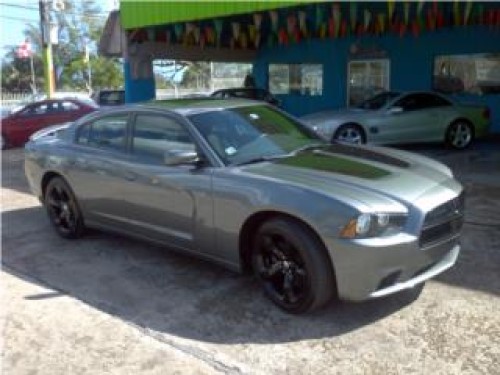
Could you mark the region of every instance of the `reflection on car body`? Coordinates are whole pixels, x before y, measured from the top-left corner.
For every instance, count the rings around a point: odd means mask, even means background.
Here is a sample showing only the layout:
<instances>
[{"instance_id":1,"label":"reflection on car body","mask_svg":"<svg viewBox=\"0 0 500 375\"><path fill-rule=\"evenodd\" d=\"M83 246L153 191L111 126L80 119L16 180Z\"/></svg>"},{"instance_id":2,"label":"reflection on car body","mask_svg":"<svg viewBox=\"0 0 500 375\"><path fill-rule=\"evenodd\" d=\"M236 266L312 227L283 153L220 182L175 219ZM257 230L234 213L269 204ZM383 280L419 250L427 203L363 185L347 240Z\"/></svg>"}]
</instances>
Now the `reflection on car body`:
<instances>
[{"instance_id":1,"label":"reflection on car body","mask_svg":"<svg viewBox=\"0 0 500 375\"><path fill-rule=\"evenodd\" d=\"M463 189L447 167L431 159L405 152L377 147L329 144L295 119L268 105L242 100L190 100L121 107L90 115L73 123L56 137L41 137L26 144L25 171L33 193L41 199L57 232L64 237L79 238L87 227L96 227L155 242L217 262L236 271L253 270L268 297L285 311L296 313L313 310L324 305L335 296L345 300L366 300L413 287L453 266L460 250L459 239L463 214Z\"/></svg>"}]
</instances>

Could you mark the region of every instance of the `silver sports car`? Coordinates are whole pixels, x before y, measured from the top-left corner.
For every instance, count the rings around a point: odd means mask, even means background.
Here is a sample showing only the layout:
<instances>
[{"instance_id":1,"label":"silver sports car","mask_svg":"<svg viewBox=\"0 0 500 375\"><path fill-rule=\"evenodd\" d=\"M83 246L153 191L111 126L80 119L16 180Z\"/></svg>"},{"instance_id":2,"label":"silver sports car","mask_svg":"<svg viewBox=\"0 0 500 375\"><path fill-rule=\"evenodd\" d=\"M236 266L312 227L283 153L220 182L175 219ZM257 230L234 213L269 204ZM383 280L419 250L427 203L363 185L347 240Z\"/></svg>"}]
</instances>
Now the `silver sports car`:
<instances>
[{"instance_id":1,"label":"silver sports car","mask_svg":"<svg viewBox=\"0 0 500 375\"><path fill-rule=\"evenodd\" d=\"M95 227L144 239L211 260L238 271L253 270L268 297L284 310L294 313L309 311L324 305L333 297L357 301L383 296L415 286L453 266L460 250L459 239L463 216L463 189L446 166L425 157L385 148L326 143L295 119L266 104L240 100L189 100L118 107L89 115L70 125L36 135L26 146L25 171L33 193L40 198L56 231L65 238L81 238L86 227Z\"/></svg>"},{"instance_id":2,"label":"silver sports car","mask_svg":"<svg viewBox=\"0 0 500 375\"><path fill-rule=\"evenodd\" d=\"M319 136L328 141L342 141L351 143L392 144L427 142L444 142L455 149L463 149L469 146L472 141L487 134L490 121L490 112L487 106L468 104L461 104L435 92L412 92L408 93L390 92L383 92L371 98L352 108L336 111L325 111L308 115L301 118L303 122L317 132Z\"/></svg>"}]
</instances>

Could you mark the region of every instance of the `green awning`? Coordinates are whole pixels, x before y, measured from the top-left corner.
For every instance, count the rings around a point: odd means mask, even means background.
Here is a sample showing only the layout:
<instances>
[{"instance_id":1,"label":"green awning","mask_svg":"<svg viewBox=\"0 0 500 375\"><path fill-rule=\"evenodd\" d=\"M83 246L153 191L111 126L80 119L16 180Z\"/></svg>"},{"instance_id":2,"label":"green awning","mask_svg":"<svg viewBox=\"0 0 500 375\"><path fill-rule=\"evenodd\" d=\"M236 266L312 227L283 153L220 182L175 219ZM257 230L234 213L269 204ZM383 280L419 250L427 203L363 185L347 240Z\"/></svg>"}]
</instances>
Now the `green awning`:
<instances>
[{"instance_id":1,"label":"green awning","mask_svg":"<svg viewBox=\"0 0 500 375\"><path fill-rule=\"evenodd\" d=\"M228 1L224 0L218 1L157 1L121 0L120 5L121 21L123 29L130 29L148 26L160 25L209 19L227 16L264 11L274 9L300 5L314 2L312 1L238 1L234 0Z\"/></svg>"}]
</instances>

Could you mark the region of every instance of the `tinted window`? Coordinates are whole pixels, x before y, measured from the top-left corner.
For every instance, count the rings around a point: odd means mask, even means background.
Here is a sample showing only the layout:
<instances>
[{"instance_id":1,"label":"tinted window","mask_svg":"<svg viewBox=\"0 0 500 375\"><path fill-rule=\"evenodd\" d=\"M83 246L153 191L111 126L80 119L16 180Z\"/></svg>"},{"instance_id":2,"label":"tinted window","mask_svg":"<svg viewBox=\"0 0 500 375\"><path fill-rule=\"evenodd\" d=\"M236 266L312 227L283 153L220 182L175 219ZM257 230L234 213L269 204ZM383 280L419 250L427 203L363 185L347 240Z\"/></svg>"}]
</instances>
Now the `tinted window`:
<instances>
[{"instance_id":1,"label":"tinted window","mask_svg":"<svg viewBox=\"0 0 500 375\"><path fill-rule=\"evenodd\" d=\"M418 110L439 107L452 105L451 103L445 99L439 96L431 94L423 93L418 94L412 94L408 95L400 100L401 101L396 102L395 106L401 106L405 111Z\"/></svg>"},{"instance_id":2,"label":"tinted window","mask_svg":"<svg viewBox=\"0 0 500 375\"><path fill-rule=\"evenodd\" d=\"M383 92L368 99L357 106L359 108L365 109L368 110L377 110L383 107L398 96L400 95L399 93L395 92Z\"/></svg>"},{"instance_id":3,"label":"tinted window","mask_svg":"<svg viewBox=\"0 0 500 375\"><path fill-rule=\"evenodd\" d=\"M421 109L421 102L419 98L418 94L410 94L397 101L394 105L394 106L403 108L404 111L411 111Z\"/></svg>"},{"instance_id":4,"label":"tinted window","mask_svg":"<svg viewBox=\"0 0 500 375\"><path fill-rule=\"evenodd\" d=\"M79 127L77 134L76 142L80 144L87 144L89 138L91 126L90 122Z\"/></svg>"},{"instance_id":5,"label":"tinted window","mask_svg":"<svg viewBox=\"0 0 500 375\"><path fill-rule=\"evenodd\" d=\"M170 151L195 151L195 146L187 130L181 124L170 118L163 116L139 114L136 118L133 134L133 144L132 152L136 155L154 162L163 163L165 152Z\"/></svg>"},{"instance_id":6,"label":"tinted window","mask_svg":"<svg viewBox=\"0 0 500 375\"><path fill-rule=\"evenodd\" d=\"M65 101L59 104L61 105L63 111L67 112L70 111L75 111L79 109L79 106L72 102L68 101Z\"/></svg>"},{"instance_id":7,"label":"tinted window","mask_svg":"<svg viewBox=\"0 0 500 375\"><path fill-rule=\"evenodd\" d=\"M121 151L125 151L126 127L127 127L128 115L117 115L98 119L79 128L77 135L77 143L84 144L99 148Z\"/></svg>"},{"instance_id":8,"label":"tinted window","mask_svg":"<svg viewBox=\"0 0 500 375\"><path fill-rule=\"evenodd\" d=\"M23 115L39 115L46 114L49 110L49 105L46 103L41 103L43 104L38 104L29 106L20 113Z\"/></svg>"},{"instance_id":9,"label":"tinted window","mask_svg":"<svg viewBox=\"0 0 500 375\"><path fill-rule=\"evenodd\" d=\"M427 95L430 108L431 107L439 107L448 106L452 104L446 99L440 96L431 94L424 94Z\"/></svg>"}]
</instances>

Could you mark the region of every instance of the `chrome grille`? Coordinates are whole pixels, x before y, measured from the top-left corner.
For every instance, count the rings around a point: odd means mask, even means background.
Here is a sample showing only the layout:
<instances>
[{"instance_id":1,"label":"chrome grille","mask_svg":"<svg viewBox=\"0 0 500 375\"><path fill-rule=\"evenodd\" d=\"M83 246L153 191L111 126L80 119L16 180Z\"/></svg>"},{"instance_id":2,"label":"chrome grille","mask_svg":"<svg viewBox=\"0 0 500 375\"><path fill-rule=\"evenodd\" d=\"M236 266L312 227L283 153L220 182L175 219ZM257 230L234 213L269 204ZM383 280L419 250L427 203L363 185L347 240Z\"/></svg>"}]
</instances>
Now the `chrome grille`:
<instances>
[{"instance_id":1,"label":"chrome grille","mask_svg":"<svg viewBox=\"0 0 500 375\"><path fill-rule=\"evenodd\" d=\"M442 204L430 211L425 218L419 241L421 247L425 247L431 244L453 236L460 232L463 224L463 218L465 202L463 191L458 197Z\"/></svg>"}]
</instances>

